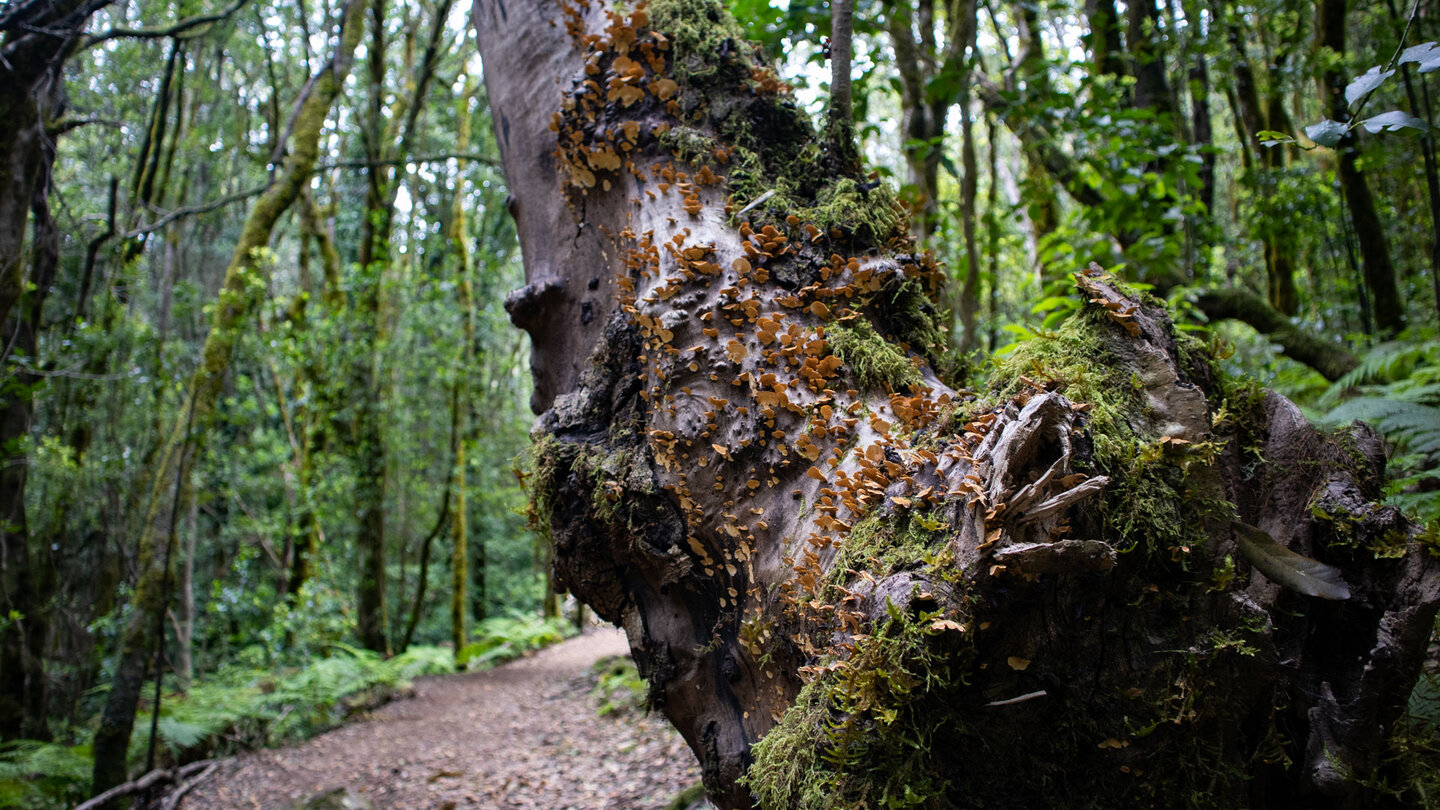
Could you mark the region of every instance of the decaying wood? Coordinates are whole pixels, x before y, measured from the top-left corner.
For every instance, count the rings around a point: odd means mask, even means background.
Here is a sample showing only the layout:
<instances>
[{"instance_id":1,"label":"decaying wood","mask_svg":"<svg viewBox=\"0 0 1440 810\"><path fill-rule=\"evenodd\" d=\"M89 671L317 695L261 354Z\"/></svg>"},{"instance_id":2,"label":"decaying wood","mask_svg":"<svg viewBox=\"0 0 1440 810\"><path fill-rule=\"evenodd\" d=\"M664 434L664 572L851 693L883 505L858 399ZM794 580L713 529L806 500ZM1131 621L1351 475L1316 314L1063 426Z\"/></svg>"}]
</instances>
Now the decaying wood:
<instances>
[{"instance_id":1,"label":"decaying wood","mask_svg":"<svg viewBox=\"0 0 1440 810\"><path fill-rule=\"evenodd\" d=\"M923 339L935 270L890 220L849 218L815 202L844 194L858 208L884 212L890 199L857 177L796 178L785 173L816 137L792 102L737 41L717 5L657 0L620 10L601 4L478 0L473 13L529 283L506 302L513 319L533 336L535 517L553 540L558 581L626 631L654 704L677 726L701 761L709 793L722 807L807 807L816 784L859 806L875 805L900 777L938 806L1177 804L1196 794L1215 807L1263 806L1298 796L1311 807L1361 805L1422 660L1440 599L1435 559L1400 513L1378 504L1383 445L1364 427L1325 437L1284 398L1220 378L1201 348L1182 342L1162 308L1092 269L1075 277L1086 304L1053 350L1090 352L1057 367L1040 339L979 394L948 387L931 369ZM1235 530L1238 521L1302 558L1340 571L1350 598L1328 602L1280 587L1252 568ZM896 666L924 671L885 693L873 685L897 673L872 664L893 652ZM738 184L757 169L777 178L768 191ZM756 744L773 732L792 742L778 753Z\"/></svg>"}]
</instances>

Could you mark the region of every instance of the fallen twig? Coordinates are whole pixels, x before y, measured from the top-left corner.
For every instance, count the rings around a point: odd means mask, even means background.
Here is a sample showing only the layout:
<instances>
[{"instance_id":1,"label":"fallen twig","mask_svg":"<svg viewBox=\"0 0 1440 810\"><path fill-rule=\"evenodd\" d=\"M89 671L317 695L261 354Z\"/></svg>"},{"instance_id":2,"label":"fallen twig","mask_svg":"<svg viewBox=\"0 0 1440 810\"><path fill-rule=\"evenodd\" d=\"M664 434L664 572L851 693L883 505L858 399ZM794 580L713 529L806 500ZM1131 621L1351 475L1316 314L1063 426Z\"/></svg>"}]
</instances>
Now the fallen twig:
<instances>
[{"instance_id":1,"label":"fallen twig","mask_svg":"<svg viewBox=\"0 0 1440 810\"><path fill-rule=\"evenodd\" d=\"M199 775L186 781L175 789L166 799L162 806L162 810L178 810L180 804L188 793L220 767L220 761L212 761Z\"/></svg>"},{"instance_id":2,"label":"fallen twig","mask_svg":"<svg viewBox=\"0 0 1440 810\"><path fill-rule=\"evenodd\" d=\"M196 772L210 766L218 764L221 760L202 760L172 769L158 769L147 773L136 779L110 789L76 806L73 810L93 810L118 797L142 791L160 782L181 780Z\"/></svg>"}]
</instances>

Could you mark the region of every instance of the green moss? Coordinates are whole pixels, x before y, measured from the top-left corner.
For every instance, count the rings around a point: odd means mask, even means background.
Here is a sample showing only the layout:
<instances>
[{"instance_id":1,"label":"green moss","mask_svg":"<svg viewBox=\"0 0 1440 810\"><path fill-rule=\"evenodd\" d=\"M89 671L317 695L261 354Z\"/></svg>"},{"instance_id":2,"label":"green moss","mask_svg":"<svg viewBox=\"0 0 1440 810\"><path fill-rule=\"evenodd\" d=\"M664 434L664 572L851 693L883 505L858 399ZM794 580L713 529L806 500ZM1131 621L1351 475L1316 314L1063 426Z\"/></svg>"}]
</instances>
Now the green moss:
<instances>
[{"instance_id":1,"label":"green moss","mask_svg":"<svg viewBox=\"0 0 1440 810\"><path fill-rule=\"evenodd\" d=\"M878 241L897 233L904 225L904 216L891 188L883 183L865 191L853 178L842 178L818 190L813 208L797 213L803 221L812 222L823 228L835 227L850 233L856 233Z\"/></svg>"},{"instance_id":2,"label":"green moss","mask_svg":"<svg viewBox=\"0 0 1440 810\"><path fill-rule=\"evenodd\" d=\"M922 381L917 368L901 350L881 337L866 318L858 318L843 324L837 324L827 328L826 339L831 349L847 366L864 388L888 387L893 390L903 390Z\"/></svg>"},{"instance_id":3,"label":"green moss","mask_svg":"<svg viewBox=\"0 0 1440 810\"><path fill-rule=\"evenodd\" d=\"M1113 328L1098 308L1088 307L1073 315L1056 334L1027 340L992 373L991 384L1001 398L1013 397L1029 387L1027 380L1048 389L1060 391L1072 401L1089 404L1088 426L1094 442L1093 459L1079 471L1110 476L1111 480L1099 505L1106 540L1121 550L1144 548L1173 558L1178 550L1199 548L1208 538L1202 521L1196 520L1197 510L1187 477L1196 461L1208 462L1224 445L1206 443L1189 451L1176 451L1158 444L1159 436L1145 435L1138 425L1150 412L1143 386L1113 353L1104 332ZM1202 514L1229 514L1234 508L1229 502L1199 504Z\"/></svg>"},{"instance_id":4,"label":"green moss","mask_svg":"<svg viewBox=\"0 0 1440 810\"><path fill-rule=\"evenodd\" d=\"M660 144L678 159L696 166L715 163L714 152L718 145L716 139L699 130L685 126L674 126L660 137Z\"/></svg>"},{"instance_id":5,"label":"green moss","mask_svg":"<svg viewBox=\"0 0 1440 810\"><path fill-rule=\"evenodd\" d=\"M906 567L914 567L918 561L924 563L926 570L937 578L952 578L961 573L948 564L947 544L942 533L949 528L947 523L932 516L908 511L898 512L871 511L857 522L838 547L838 553L827 572L825 583L828 587L823 596L828 601L838 601L842 595L837 588L846 584L854 570L863 570L878 578L882 578ZM931 549L939 545L939 552Z\"/></svg>"},{"instance_id":6,"label":"green moss","mask_svg":"<svg viewBox=\"0 0 1440 810\"><path fill-rule=\"evenodd\" d=\"M572 468L575 473L591 484L591 506L602 520L615 523L626 505L625 500L655 493L653 474L643 450L629 447L613 450L591 445L577 455Z\"/></svg>"},{"instance_id":7,"label":"green moss","mask_svg":"<svg viewBox=\"0 0 1440 810\"><path fill-rule=\"evenodd\" d=\"M884 184L869 187L851 177L837 177L806 114L784 93L761 87L757 80L767 69L744 42L744 31L722 5L714 0L650 0L651 26L671 39L674 77L681 85L680 121L663 140L677 159L697 165L708 162L725 178L736 211L768 193L765 203L745 216L751 223L782 226L790 215L828 232L831 228L876 245L904 232L906 218L892 190ZM714 160L714 147L721 142L731 150L722 166Z\"/></svg>"},{"instance_id":8,"label":"green moss","mask_svg":"<svg viewBox=\"0 0 1440 810\"><path fill-rule=\"evenodd\" d=\"M762 809L827 810L834 808L898 808L938 806L948 786L932 766L932 746L946 715L938 708L961 681L969 658L965 650L942 651L932 638L942 632L933 625L940 613L909 614L889 604L887 612L868 635L857 637L850 657L819 666L817 678L803 687L794 705L753 749L754 760L744 780Z\"/></svg>"},{"instance_id":9,"label":"green moss","mask_svg":"<svg viewBox=\"0 0 1440 810\"><path fill-rule=\"evenodd\" d=\"M727 40L736 46L744 41L744 31L722 4L714 0L650 0L648 7L652 27L669 37L675 57L674 68L677 80L684 84L711 76L718 72L720 65L718 56Z\"/></svg>"},{"instance_id":10,"label":"green moss","mask_svg":"<svg viewBox=\"0 0 1440 810\"><path fill-rule=\"evenodd\" d=\"M547 543L551 541L550 516L559 491L559 476L569 468L569 460L562 458L564 447L552 434L543 434L533 440L523 453L518 466L524 478L523 482L529 501L526 513L528 527L535 532Z\"/></svg>"}]
</instances>

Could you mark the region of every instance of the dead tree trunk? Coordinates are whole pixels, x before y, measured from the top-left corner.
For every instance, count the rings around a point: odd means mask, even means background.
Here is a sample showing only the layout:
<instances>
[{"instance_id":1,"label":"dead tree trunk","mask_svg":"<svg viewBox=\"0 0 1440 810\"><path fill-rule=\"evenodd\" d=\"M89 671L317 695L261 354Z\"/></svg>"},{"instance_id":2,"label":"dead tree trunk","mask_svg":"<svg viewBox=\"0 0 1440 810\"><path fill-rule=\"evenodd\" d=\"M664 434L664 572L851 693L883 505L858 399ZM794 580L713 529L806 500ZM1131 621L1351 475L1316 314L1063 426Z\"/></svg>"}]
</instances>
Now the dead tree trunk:
<instances>
[{"instance_id":1,"label":"dead tree trunk","mask_svg":"<svg viewBox=\"0 0 1440 810\"><path fill-rule=\"evenodd\" d=\"M1321 436L1287 400L1218 373L1203 348L1176 334L1161 308L1100 275L1076 275L1091 304L1056 337L1029 342L980 395L951 389L931 371L936 269L914 253L890 191L841 172L775 76L757 63L724 9L706 0L655 0L619 7L583 2L478 0L473 12L529 283L506 301L513 320L532 334L537 422L531 482L536 520L553 541L558 581L626 630L651 696L697 752L710 794L725 807L1034 806L1282 806L1357 807L1387 763L1385 743L1422 661L1440 597L1434 559L1399 513L1376 505L1384 448L1368 429Z\"/></svg>"}]
</instances>

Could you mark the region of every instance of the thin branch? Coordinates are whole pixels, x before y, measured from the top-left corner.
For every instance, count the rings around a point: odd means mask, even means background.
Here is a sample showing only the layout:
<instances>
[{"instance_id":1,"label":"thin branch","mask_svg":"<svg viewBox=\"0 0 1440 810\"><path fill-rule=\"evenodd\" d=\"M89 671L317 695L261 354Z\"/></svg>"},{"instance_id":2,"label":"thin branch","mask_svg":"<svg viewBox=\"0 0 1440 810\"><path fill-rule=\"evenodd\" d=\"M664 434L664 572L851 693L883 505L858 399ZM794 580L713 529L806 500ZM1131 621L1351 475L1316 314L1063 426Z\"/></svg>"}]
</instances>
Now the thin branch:
<instances>
[{"instance_id":1,"label":"thin branch","mask_svg":"<svg viewBox=\"0 0 1440 810\"><path fill-rule=\"evenodd\" d=\"M94 117L86 117L84 118L64 118L50 124L47 128L47 134L53 138L87 125L101 125L116 128L124 127L124 122L117 119L110 119Z\"/></svg>"},{"instance_id":2,"label":"thin branch","mask_svg":"<svg viewBox=\"0 0 1440 810\"><path fill-rule=\"evenodd\" d=\"M130 239L151 233L181 218L203 214L262 194L271 184L267 184L242 191L202 204L171 210L154 222L131 230L121 235L121 239ZM361 159L318 164L314 167L314 172L338 169L366 168L373 166L397 165L415 163L434 163L452 160L469 160L491 166L499 166L499 159L487 155L463 153L444 154L371 161Z\"/></svg>"},{"instance_id":3,"label":"thin branch","mask_svg":"<svg viewBox=\"0 0 1440 810\"><path fill-rule=\"evenodd\" d=\"M213 762L204 769L199 775L183 783L167 797L161 810L177 810L185 796L220 767L221 762Z\"/></svg>"},{"instance_id":4,"label":"thin branch","mask_svg":"<svg viewBox=\"0 0 1440 810\"><path fill-rule=\"evenodd\" d=\"M267 184L239 192L199 205L174 209L152 223L123 233L120 239L130 239L156 231L174 221L185 217L208 213L222 207L260 195L271 185Z\"/></svg>"},{"instance_id":5,"label":"thin branch","mask_svg":"<svg viewBox=\"0 0 1440 810\"><path fill-rule=\"evenodd\" d=\"M120 38L143 39L153 39L179 36L200 26L226 20L245 5L248 0L236 0L233 4L223 11L213 14L197 16L176 23L170 26L135 29L115 28L88 38L80 46L79 50L85 50L112 39Z\"/></svg>"},{"instance_id":6,"label":"thin branch","mask_svg":"<svg viewBox=\"0 0 1440 810\"><path fill-rule=\"evenodd\" d=\"M136 779L114 787L76 806L72 810L95 810L115 798L143 791L157 783L182 779L198 771L204 770L221 762L221 760L202 760L173 769L159 769L151 771Z\"/></svg>"},{"instance_id":7,"label":"thin branch","mask_svg":"<svg viewBox=\"0 0 1440 810\"><path fill-rule=\"evenodd\" d=\"M469 153L446 153L442 154L413 157L405 157L373 160L361 159L331 162L317 165L316 171L344 168L364 168L399 165L414 163L431 163L442 162L453 159L473 161L497 168L500 164L499 159L488 155Z\"/></svg>"}]
</instances>

